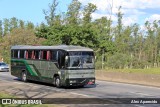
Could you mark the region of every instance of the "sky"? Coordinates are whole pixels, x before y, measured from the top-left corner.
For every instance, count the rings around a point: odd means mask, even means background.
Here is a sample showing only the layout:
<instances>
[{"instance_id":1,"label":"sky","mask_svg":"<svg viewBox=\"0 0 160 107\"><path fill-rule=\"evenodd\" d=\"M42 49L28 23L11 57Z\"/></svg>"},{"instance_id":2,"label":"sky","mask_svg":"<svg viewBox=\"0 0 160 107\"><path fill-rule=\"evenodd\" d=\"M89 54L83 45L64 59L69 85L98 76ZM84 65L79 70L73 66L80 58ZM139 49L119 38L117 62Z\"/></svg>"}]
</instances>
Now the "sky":
<instances>
[{"instance_id":1,"label":"sky","mask_svg":"<svg viewBox=\"0 0 160 107\"><path fill-rule=\"evenodd\" d=\"M97 5L97 10L99 10L92 15L95 19L99 18L103 16L108 16L109 18L109 14L111 9L112 1L113 1L112 16L112 20L116 22L117 21L117 17L116 14L118 11L119 6L122 6L122 8L121 10L123 14L123 24L127 26L132 24L137 23L140 25L145 25L143 24L147 21L153 22L155 20L160 20L160 0L79 0L82 4L87 4L89 2Z\"/></svg>"},{"instance_id":2,"label":"sky","mask_svg":"<svg viewBox=\"0 0 160 107\"><path fill-rule=\"evenodd\" d=\"M151 22L155 20L160 20L160 0L78 0L83 4L81 5L87 5L89 2L94 4L97 6L97 10L96 12L92 14L92 18L95 19L105 16L109 17L110 9L112 2L113 1L112 16L112 20L116 22L117 20L116 14L118 11L119 6L122 6L123 19L123 24L126 25L130 25L136 23L143 25L147 20ZM5 18L10 18L15 17L19 19L21 19L25 21L30 21L34 23L35 24L40 24L41 22L45 22L43 11L42 12L43 9L47 10L49 9L48 5L50 2L51 4L53 0L0 0L0 20L2 20ZM67 10L68 5L70 4L72 0L57 0L59 3L57 10L57 13L66 12Z\"/></svg>"},{"instance_id":3,"label":"sky","mask_svg":"<svg viewBox=\"0 0 160 107\"><path fill-rule=\"evenodd\" d=\"M52 3L53 0L0 0L0 20L3 20L5 18L9 18L16 17L17 19L21 19L25 21L30 21L34 23L35 24L40 24L41 22L45 22L45 15L43 13L43 9L48 10L49 10L49 3ZM60 13L66 11L68 6L71 2L71 0L58 0L59 4L57 9L57 13Z\"/></svg>"}]
</instances>

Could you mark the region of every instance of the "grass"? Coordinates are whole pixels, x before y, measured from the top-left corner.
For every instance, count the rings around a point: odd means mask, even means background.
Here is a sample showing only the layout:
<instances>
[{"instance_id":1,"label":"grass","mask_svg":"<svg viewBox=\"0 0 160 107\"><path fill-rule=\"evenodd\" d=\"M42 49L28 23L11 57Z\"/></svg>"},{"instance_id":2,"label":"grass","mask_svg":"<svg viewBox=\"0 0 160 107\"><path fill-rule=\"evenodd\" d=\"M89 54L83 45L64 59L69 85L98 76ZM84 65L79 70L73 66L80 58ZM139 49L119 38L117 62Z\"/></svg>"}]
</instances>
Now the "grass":
<instances>
[{"instance_id":1,"label":"grass","mask_svg":"<svg viewBox=\"0 0 160 107\"><path fill-rule=\"evenodd\" d=\"M136 73L149 74L160 74L160 68L150 68L146 69L105 69L100 71L109 72L118 72L131 73ZM97 71L99 71L98 69Z\"/></svg>"},{"instance_id":2,"label":"grass","mask_svg":"<svg viewBox=\"0 0 160 107\"><path fill-rule=\"evenodd\" d=\"M0 98L17 98L13 96L5 93L0 92Z\"/></svg>"}]
</instances>

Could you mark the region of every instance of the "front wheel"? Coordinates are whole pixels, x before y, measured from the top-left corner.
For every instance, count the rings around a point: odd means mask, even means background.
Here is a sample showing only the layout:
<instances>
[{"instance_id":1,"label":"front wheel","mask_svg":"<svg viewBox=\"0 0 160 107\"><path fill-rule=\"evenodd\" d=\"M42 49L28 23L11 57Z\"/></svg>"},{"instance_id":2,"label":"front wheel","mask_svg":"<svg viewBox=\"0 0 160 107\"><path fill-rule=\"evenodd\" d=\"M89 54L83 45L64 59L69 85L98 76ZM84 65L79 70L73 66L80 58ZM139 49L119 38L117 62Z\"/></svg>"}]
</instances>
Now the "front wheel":
<instances>
[{"instance_id":1,"label":"front wheel","mask_svg":"<svg viewBox=\"0 0 160 107\"><path fill-rule=\"evenodd\" d=\"M22 81L27 82L27 73L26 72L22 72L22 78L21 76Z\"/></svg>"},{"instance_id":2,"label":"front wheel","mask_svg":"<svg viewBox=\"0 0 160 107\"><path fill-rule=\"evenodd\" d=\"M55 86L58 88L62 87L61 86L61 82L59 77L58 75L55 79Z\"/></svg>"}]
</instances>

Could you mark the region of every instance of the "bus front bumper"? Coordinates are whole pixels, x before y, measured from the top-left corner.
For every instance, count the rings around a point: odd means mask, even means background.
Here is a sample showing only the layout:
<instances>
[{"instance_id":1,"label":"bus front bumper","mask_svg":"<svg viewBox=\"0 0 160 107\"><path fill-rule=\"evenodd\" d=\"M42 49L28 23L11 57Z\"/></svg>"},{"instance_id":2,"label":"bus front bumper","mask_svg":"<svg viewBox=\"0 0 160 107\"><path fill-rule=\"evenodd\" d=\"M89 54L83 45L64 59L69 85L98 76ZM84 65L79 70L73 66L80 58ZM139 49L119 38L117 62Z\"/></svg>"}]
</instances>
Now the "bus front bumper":
<instances>
[{"instance_id":1,"label":"bus front bumper","mask_svg":"<svg viewBox=\"0 0 160 107\"><path fill-rule=\"evenodd\" d=\"M95 78L68 78L70 79L66 79L66 85L69 86L83 86L88 84L89 85L94 85L95 83Z\"/></svg>"}]
</instances>

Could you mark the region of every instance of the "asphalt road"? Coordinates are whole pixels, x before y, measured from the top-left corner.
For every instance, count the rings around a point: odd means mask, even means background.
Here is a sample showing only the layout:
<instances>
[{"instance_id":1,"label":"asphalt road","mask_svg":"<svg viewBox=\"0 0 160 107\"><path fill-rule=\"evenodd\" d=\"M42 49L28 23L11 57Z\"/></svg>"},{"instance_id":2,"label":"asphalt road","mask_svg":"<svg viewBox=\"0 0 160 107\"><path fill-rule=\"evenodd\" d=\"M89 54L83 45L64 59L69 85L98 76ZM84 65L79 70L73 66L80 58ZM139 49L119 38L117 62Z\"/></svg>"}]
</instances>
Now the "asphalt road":
<instances>
[{"instance_id":1,"label":"asphalt road","mask_svg":"<svg viewBox=\"0 0 160 107\"><path fill-rule=\"evenodd\" d=\"M31 98L102 98L100 99L107 98L132 98L130 99L139 98L160 98L160 88L156 87L146 86L130 84L118 83L114 82L102 81L96 81L96 85L90 85L86 86L83 88L72 88L68 89L62 88L59 89L49 84L39 83L31 81L26 83L24 83L15 77L11 76L10 73L11 72L0 72L0 91L10 92L11 93L16 96ZM160 105L158 104L118 104L118 107L120 106L121 107L127 106L132 107L159 107ZM117 105L112 104L102 104L100 105L92 105L93 107L102 106L110 106L112 105L112 107L116 106L117 107ZM87 105L76 105L74 104L70 106L80 106L78 107L85 106L89 106Z\"/></svg>"}]
</instances>

